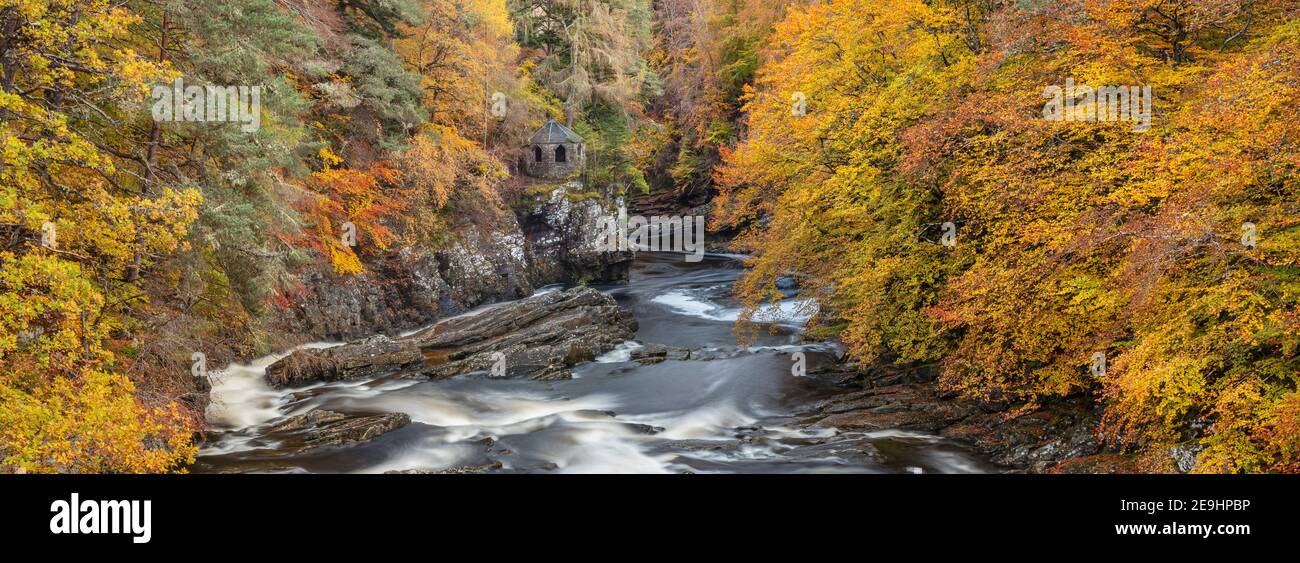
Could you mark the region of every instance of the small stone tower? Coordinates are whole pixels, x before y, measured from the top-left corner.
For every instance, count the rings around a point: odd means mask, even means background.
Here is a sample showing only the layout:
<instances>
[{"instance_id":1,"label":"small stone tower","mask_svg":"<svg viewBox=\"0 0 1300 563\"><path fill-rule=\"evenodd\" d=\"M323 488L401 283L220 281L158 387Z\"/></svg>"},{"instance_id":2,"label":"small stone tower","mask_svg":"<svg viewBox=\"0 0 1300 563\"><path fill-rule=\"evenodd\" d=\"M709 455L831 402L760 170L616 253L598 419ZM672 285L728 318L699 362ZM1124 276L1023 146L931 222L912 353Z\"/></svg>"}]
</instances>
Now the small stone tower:
<instances>
[{"instance_id":1,"label":"small stone tower","mask_svg":"<svg viewBox=\"0 0 1300 563\"><path fill-rule=\"evenodd\" d=\"M582 170L585 163L585 145L583 139L570 128L550 118L533 136L524 153L524 171L529 176L546 179L561 180L571 177L574 173Z\"/></svg>"}]
</instances>

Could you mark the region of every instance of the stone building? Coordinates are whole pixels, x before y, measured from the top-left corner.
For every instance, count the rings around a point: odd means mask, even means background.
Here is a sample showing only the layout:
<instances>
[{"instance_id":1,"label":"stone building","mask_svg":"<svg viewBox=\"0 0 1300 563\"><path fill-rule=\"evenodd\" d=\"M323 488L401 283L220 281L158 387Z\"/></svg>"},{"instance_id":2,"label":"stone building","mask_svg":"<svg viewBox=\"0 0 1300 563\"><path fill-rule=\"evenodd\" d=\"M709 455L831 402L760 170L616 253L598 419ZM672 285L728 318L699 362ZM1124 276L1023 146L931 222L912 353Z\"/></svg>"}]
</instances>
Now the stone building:
<instances>
[{"instance_id":1,"label":"stone building","mask_svg":"<svg viewBox=\"0 0 1300 563\"><path fill-rule=\"evenodd\" d=\"M563 180L571 177L582 170L585 163L585 145L582 137L569 128L552 119L546 122L532 137L524 155L524 173L531 177L556 180Z\"/></svg>"}]
</instances>

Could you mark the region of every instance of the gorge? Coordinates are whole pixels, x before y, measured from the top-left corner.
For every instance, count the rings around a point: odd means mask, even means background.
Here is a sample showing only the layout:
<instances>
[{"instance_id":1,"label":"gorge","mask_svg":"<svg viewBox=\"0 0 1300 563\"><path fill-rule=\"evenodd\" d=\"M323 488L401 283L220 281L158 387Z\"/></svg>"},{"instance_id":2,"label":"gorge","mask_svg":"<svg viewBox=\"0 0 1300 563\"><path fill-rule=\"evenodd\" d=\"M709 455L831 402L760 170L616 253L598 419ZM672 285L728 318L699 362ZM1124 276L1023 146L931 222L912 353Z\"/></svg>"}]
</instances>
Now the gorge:
<instances>
[{"instance_id":1,"label":"gorge","mask_svg":"<svg viewBox=\"0 0 1300 563\"><path fill-rule=\"evenodd\" d=\"M195 471L343 472L975 472L999 469L963 445L930 433L889 428L844 430L817 424L820 403L844 393L838 386L814 377L792 377L790 353L806 352L814 369L841 354L833 344L800 341L798 302L784 301L782 328L745 349L737 345L731 326L740 308L728 291L740 268L736 256L708 255L699 265L686 262L681 254L638 254L627 285L596 285L603 300L636 316L636 332L613 328L620 341L580 337L584 345L601 340L600 353L557 374L541 371L494 378L485 353L476 369L450 378L442 372L411 372L382 354L366 355L389 366L362 377L304 382L285 388L270 384L294 356L373 344L373 339L342 345L313 344L288 356L280 354L213 374L214 388L207 418L214 422L211 438L200 453ZM531 301L562 302L595 293L591 289L550 287L524 300L485 306L404 337L415 341L455 329L475 319L495 316L537 336L525 321ZM359 440L333 441L330 448L303 448L303 442L319 438L320 426L286 429L286 422L315 413L346 413L349 421L372 419L364 426L388 431ZM383 417L396 412L410 423L392 427ZM562 329L538 340L572 342ZM491 349L512 350L511 342L484 342ZM600 322L583 322L580 327L602 327ZM516 365L514 353L507 355L508 365Z\"/></svg>"}]
</instances>

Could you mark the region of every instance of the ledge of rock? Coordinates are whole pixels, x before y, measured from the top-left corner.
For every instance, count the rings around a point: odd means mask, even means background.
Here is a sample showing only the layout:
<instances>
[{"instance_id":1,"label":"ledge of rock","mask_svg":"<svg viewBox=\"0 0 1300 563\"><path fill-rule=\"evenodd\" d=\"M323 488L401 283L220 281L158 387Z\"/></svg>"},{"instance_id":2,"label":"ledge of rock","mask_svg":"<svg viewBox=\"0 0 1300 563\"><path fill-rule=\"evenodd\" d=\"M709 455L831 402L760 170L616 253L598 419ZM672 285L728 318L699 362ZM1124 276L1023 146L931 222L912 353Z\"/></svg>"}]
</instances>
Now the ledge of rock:
<instances>
[{"instance_id":1,"label":"ledge of rock","mask_svg":"<svg viewBox=\"0 0 1300 563\"><path fill-rule=\"evenodd\" d=\"M604 198L584 197L585 186L580 182L557 184L530 181L532 190L537 190L530 205L523 211L519 221L528 244L531 270L539 282L589 283L600 282L628 282L634 255L631 251L609 251L599 248L598 243L606 236L601 227L602 220L611 221L617 218L617 200L613 206L603 202Z\"/></svg>"},{"instance_id":2,"label":"ledge of rock","mask_svg":"<svg viewBox=\"0 0 1300 563\"><path fill-rule=\"evenodd\" d=\"M396 341L381 334L357 342L332 348L312 350L299 350L269 366L266 371L267 382L276 388L291 387L319 381L349 380L380 375L420 364L424 358L419 349L408 342Z\"/></svg>"},{"instance_id":3,"label":"ledge of rock","mask_svg":"<svg viewBox=\"0 0 1300 563\"><path fill-rule=\"evenodd\" d=\"M641 348L632 351L629 356L629 360L646 365L651 365L671 360L680 361L704 361L731 358L751 353L743 347L727 348L690 348L664 345L655 343L647 343Z\"/></svg>"},{"instance_id":4,"label":"ledge of rock","mask_svg":"<svg viewBox=\"0 0 1300 563\"><path fill-rule=\"evenodd\" d=\"M322 447L343 445L367 441L410 424L410 417L403 413L392 413L354 416L334 411L319 409L303 414L290 417L270 427L270 433L283 435L300 442L299 451Z\"/></svg>"},{"instance_id":5,"label":"ledge of rock","mask_svg":"<svg viewBox=\"0 0 1300 563\"><path fill-rule=\"evenodd\" d=\"M1095 434L1097 415L1086 407L1062 402L1017 410L1004 405L984 404L951 396L941 392L931 378L882 373L870 377L855 370L841 373L829 370L810 375L847 388L845 392L819 402L802 415L805 421L819 426L868 431L893 428L930 432L967 443L989 456L994 463L1027 472L1066 472L1095 470L1077 462L1095 456L1102 450Z\"/></svg>"},{"instance_id":6,"label":"ledge of rock","mask_svg":"<svg viewBox=\"0 0 1300 563\"><path fill-rule=\"evenodd\" d=\"M504 376L538 379L568 379L573 366L591 360L634 336L637 325L631 313L620 308L611 297L586 286L548 293L489 307L477 312L445 320L414 334L399 338L377 336L331 348L299 350L267 367L267 382L277 388L321 381L347 380L391 374L438 379L476 371L490 371L503 360Z\"/></svg>"}]
</instances>

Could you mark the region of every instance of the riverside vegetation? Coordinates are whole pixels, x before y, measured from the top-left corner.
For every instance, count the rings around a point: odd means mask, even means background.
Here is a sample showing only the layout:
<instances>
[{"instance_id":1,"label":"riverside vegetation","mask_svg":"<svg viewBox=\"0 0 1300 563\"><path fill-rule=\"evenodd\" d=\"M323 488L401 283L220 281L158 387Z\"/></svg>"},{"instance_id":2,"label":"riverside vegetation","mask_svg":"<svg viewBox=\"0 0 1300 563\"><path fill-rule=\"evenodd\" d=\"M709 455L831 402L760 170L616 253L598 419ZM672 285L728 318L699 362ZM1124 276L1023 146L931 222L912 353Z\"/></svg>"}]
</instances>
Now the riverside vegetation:
<instances>
[{"instance_id":1,"label":"riverside vegetation","mask_svg":"<svg viewBox=\"0 0 1300 563\"><path fill-rule=\"evenodd\" d=\"M518 174L520 148L547 117L564 121L586 141L585 192L554 207L637 197L646 206L710 210L712 229L752 256L735 290L744 303L737 334L751 338L791 286L817 307L807 334L843 341L853 367L918 373L948 401L975 401L1004 421L1065 405L1095 414L1102 453L1123 471L1300 472L1300 33L1300 2L1291 0L364 0L0 0L0 472L177 472L194 463L208 397L204 370L314 340L407 330L485 302L522 298L543 283L589 279L506 251L485 252L532 233L529 200L554 189ZM258 124L154 119L152 89L179 81L191 85L259 87ZM1106 119L1044 118L1045 92L1066 84L1151 88L1150 128ZM1168 454L1174 448L1195 454L1186 468Z\"/></svg>"}]
</instances>

